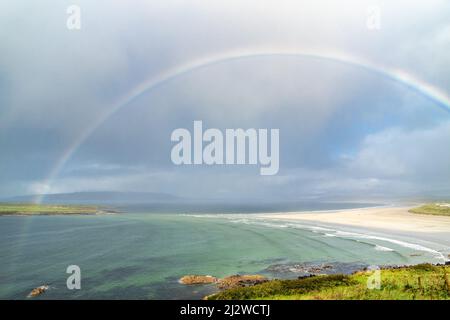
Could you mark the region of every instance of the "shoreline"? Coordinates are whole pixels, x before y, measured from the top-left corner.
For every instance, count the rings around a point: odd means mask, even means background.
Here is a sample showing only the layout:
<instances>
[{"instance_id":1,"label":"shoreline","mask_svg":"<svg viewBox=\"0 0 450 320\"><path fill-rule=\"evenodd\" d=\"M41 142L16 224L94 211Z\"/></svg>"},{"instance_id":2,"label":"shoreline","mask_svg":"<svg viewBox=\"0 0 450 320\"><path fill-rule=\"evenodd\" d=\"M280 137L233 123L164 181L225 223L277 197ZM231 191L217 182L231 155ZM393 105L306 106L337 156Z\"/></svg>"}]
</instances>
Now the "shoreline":
<instances>
[{"instance_id":1,"label":"shoreline","mask_svg":"<svg viewBox=\"0 0 450 320\"><path fill-rule=\"evenodd\" d=\"M336 232L349 235L353 234L376 240L381 240L407 247L417 246L417 250L436 254L442 262L450 261L450 217L446 216L436 216L423 214L409 213L410 207L391 207L366 208L345 210L337 210L333 212L320 213L311 211L270 214L263 214L257 215L260 219L291 223L302 223L312 228L328 228L341 230ZM336 236L336 234L330 234L330 236Z\"/></svg>"},{"instance_id":2,"label":"shoreline","mask_svg":"<svg viewBox=\"0 0 450 320\"><path fill-rule=\"evenodd\" d=\"M414 208L407 206L380 206L376 207L369 207L353 209L344 209L320 211L300 211L292 212L262 213L257 216L262 218L278 220L310 222L324 224L337 225L347 227L357 227L367 229L401 232L436 233L450 233L450 217L442 216L411 213L407 210Z\"/></svg>"}]
</instances>

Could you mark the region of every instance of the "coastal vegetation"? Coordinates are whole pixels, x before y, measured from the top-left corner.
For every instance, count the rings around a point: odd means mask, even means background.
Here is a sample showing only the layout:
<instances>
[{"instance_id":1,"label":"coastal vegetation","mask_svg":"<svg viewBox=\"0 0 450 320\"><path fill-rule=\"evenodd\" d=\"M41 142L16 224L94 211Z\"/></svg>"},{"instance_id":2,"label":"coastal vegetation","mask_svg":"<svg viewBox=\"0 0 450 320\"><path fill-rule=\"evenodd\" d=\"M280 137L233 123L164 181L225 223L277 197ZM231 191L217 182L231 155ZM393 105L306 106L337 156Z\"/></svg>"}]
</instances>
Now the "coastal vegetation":
<instances>
[{"instance_id":1,"label":"coastal vegetation","mask_svg":"<svg viewBox=\"0 0 450 320\"><path fill-rule=\"evenodd\" d=\"M74 205L51 205L24 203L0 203L0 216L11 215L22 215L26 216L37 215L61 215L92 214L113 213L113 211L100 208L96 206Z\"/></svg>"},{"instance_id":2,"label":"coastal vegetation","mask_svg":"<svg viewBox=\"0 0 450 320\"><path fill-rule=\"evenodd\" d=\"M417 214L437 215L446 216L450 216L450 203L446 202L441 202L443 203L428 203L416 208L410 209L409 212Z\"/></svg>"},{"instance_id":3,"label":"coastal vegetation","mask_svg":"<svg viewBox=\"0 0 450 320\"><path fill-rule=\"evenodd\" d=\"M380 269L380 289L369 289L368 284L375 271L360 271L350 275L321 275L301 278L293 280L273 280L252 286L244 287L237 287L214 294L205 298L213 300L271 299L344 300L387 300L440 299L450 299L450 266L425 264L393 268Z\"/></svg>"}]
</instances>

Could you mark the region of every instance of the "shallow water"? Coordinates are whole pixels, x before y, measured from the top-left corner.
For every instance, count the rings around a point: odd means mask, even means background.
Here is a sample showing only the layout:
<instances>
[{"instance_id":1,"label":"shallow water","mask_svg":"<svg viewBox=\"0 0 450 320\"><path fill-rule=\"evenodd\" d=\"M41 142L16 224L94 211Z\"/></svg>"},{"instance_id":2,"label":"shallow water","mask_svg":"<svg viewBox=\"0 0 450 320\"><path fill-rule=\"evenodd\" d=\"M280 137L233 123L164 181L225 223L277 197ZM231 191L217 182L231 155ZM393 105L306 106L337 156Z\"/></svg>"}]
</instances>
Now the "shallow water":
<instances>
[{"instance_id":1,"label":"shallow water","mask_svg":"<svg viewBox=\"0 0 450 320\"><path fill-rule=\"evenodd\" d=\"M183 286L176 281L185 274L207 274L219 277L239 273L262 273L274 277L295 277L303 273L279 266L304 263L313 264L332 263L340 273L366 265L405 264L425 261L442 262L438 252L428 246L397 239L292 222L267 220L251 214L203 214L199 215L179 214L125 214L94 216L67 216L1 217L0 232L0 298L24 299L34 287L49 283L51 289L38 298L49 299L197 299L215 291L214 286ZM78 265L81 269L81 290L67 290L66 285L66 268L70 265Z\"/></svg>"}]
</instances>

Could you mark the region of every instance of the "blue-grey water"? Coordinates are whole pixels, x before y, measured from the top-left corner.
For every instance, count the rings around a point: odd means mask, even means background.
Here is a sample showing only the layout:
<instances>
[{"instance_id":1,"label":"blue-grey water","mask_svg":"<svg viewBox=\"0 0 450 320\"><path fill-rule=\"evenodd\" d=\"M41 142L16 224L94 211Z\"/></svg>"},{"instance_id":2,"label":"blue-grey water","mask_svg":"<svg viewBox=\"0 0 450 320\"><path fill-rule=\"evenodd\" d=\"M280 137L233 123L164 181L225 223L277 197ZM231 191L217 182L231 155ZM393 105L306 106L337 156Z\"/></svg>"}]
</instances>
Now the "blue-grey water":
<instances>
[{"instance_id":1,"label":"blue-grey water","mask_svg":"<svg viewBox=\"0 0 450 320\"><path fill-rule=\"evenodd\" d=\"M263 273L270 277L295 277L302 274L298 267L325 263L332 264L337 272L347 272L365 265L404 264L426 261L439 262L439 253L431 248L413 243L359 233L282 221L266 220L255 214L195 214L148 213L142 212L109 215L47 216L22 217L18 216L0 216L0 299L24 299L33 288L47 283L51 288L38 299L198 299L217 290L213 285L199 286L187 286L177 283L180 277L187 274L206 274L220 277L240 273ZM70 264L81 267L81 290L69 290L66 286L66 269Z\"/></svg>"}]
</instances>

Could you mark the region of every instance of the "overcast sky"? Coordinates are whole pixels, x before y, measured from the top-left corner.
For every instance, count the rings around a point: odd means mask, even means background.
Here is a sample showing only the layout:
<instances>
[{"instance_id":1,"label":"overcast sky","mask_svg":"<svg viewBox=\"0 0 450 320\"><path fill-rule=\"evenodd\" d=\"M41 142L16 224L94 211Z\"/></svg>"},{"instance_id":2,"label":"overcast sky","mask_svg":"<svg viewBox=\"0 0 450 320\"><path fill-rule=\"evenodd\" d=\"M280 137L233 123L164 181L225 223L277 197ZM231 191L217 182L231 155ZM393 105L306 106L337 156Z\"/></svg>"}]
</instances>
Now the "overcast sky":
<instances>
[{"instance_id":1,"label":"overcast sky","mask_svg":"<svg viewBox=\"0 0 450 320\"><path fill-rule=\"evenodd\" d=\"M0 6L0 196L101 190L162 192L197 198L297 200L304 199L391 199L397 197L446 197L450 192L450 115L433 101L402 84L365 69L328 60L303 57L269 56L230 60L185 73L141 95L122 108L93 132L50 181L48 177L70 146L121 98L147 79L196 59L232 50L256 47L314 49L324 53L338 51L408 73L450 95L450 2L445 0L415 1L398 0L306 1L180 1L164 0L138 1L102 0L53 1L5 0ZM280 170L276 176L260 176L258 166L174 166L170 159L171 132L180 126L192 130L193 120L202 120L205 128L280 128ZM81 8L81 30L67 30L67 7L75 3ZM371 30L366 26L368 6L380 7L380 30Z\"/></svg>"}]
</instances>

